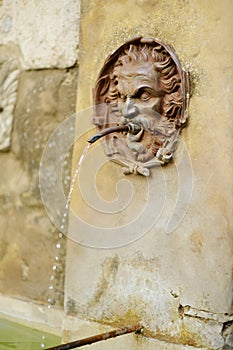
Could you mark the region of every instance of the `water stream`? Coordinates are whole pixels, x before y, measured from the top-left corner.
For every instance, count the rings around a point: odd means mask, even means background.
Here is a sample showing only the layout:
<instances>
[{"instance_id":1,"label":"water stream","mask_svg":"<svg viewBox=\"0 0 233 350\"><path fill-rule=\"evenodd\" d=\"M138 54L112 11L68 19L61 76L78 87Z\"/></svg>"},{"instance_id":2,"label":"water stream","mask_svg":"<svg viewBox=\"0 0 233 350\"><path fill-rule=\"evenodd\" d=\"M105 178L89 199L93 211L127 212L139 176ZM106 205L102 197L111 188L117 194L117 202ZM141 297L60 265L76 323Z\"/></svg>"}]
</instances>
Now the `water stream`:
<instances>
[{"instance_id":1,"label":"water stream","mask_svg":"<svg viewBox=\"0 0 233 350\"><path fill-rule=\"evenodd\" d=\"M65 233L67 233L68 229L69 209L73 191L76 183L81 166L88 151L92 144L88 143L84 149L81 155L76 168L74 172L67 197L63 214L61 218L60 230L58 233L56 242L55 247L57 252L54 257L54 262L52 266L52 271L50 276L50 280L48 288L48 300L47 298L48 306L48 313L55 303L55 288L54 283L56 275L61 259L60 252L63 244L65 240ZM40 348L43 349L45 348L46 334L42 334Z\"/></svg>"}]
</instances>

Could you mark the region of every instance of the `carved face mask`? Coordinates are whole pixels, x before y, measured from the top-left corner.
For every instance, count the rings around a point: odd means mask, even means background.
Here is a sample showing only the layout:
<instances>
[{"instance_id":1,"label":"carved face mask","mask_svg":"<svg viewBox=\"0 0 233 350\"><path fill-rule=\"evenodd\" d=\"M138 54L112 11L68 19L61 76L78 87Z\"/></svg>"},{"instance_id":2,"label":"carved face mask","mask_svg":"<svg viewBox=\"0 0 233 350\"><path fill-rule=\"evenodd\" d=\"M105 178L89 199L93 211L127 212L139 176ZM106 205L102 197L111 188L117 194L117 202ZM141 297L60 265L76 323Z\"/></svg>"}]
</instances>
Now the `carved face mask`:
<instances>
[{"instance_id":1,"label":"carved face mask","mask_svg":"<svg viewBox=\"0 0 233 350\"><path fill-rule=\"evenodd\" d=\"M154 68L153 63L146 63L141 65L129 65L123 66L118 70L116 78L118 94L118 107L126 121L129 120L133 120L140 115L140 116L144 115L149 117L147 118L155 117L159 115L161 111L161 103L163 95L160 90L159 81L159 74Z\"/></svg>"},{"instance_id":2,"label":"carved face mask","mask_svg":"<svg viewBox=\"0 0 233 350\"><path fill-rule=\"evenodd\" d=\"M163 94L160 90L159 81L159 73L155 70L152 62L147 63L131 65L129 64L123 66L115 70L118 94L118 108L122 117L121 122L126 125L130 123L138 127L138 132L134 134L130 133L127 134L127 144L129 148L133 153L136 160L139 161L143 161L148 160L154 157L154 153L147 150L150 149L150 144L154 142L161 146L164 140L159 140L154 137L156 128L156 126L161 125L162 121L161 109ZM145 137L146 133L150 134Z\"/></svg>"},{"instance_id":3,"label":"carved face mask","mask_svg":"<svg viewBox=\"0 0 233 350\"><path fill-rule=\"evenodd\" d=\"M170 160L175 149L179 132L186 120L187 115L186 111L187 107L189 85L188 74L181 67L177 57L172 49L157 41L150 39L137 38L123 45L112 55L106 61L97 81L94 93L94 100L97 105L94 112L93 121L101 130L109 126L122 124L131 125L131 131L121 134L117 133L110 135L105 141L105 152L112 159L132 168L133 163L133 172L138 172L139 167L145 169L157 164L164 164ZM144 175L148 175L149 171L141 171Z\"/></svg>"}]
</instances>

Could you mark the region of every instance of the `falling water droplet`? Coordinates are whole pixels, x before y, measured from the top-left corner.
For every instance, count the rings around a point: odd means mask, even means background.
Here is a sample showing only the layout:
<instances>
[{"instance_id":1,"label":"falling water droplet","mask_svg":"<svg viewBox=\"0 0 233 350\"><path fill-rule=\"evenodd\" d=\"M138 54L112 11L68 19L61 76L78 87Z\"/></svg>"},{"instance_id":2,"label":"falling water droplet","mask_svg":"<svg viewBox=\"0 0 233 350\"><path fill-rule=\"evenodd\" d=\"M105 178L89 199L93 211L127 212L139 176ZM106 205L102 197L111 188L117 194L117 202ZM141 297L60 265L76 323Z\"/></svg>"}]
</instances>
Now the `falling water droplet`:
<instances>
[{"instance_id":1,"label":"falling water droplet","mask_svg":"<svg viewBox=\"0 0 233 350\"><path fill-rule=\"evenodd\" d=\"M60 227L62 232L65 229L65 228L68 215L68 212L71 200L72 193L74 189L75 183L78 177L79 171L82 163L86 155L91 144L88 144L84 150L83 153L80 158L76 169L73 176L70 186L69 192L67 196L65 207L62 218L61 223L62 221L61 227ZM51 296L55 288L52 282L55 279L56 273L55 271L59 268L56 264L53 264L52 268L53 272L50 277L50 283L48 287L49 293ZM57 236L56 249L61 249L62 245L61 244L61 240L64 236L65 235L61 232L59 232ZM56 303L55 295L53 295L53 299L50 296L47 300L48 303L47 308L50 309L52 308L52 304L55 305ZM41 348L45 348L44 340L45 338L43 335L41 344ZM60 252L54 257L55 261L59 261L60 257L59 256ZM54 145L49 143L49 147L53 147ZM67 161L63 161L63 165L66 165ZM62 155L61 160L64 160ZM48 320L45 321L48 322ZM70 181L70 176L69 179Z\"/></svg>"}]
</instances>

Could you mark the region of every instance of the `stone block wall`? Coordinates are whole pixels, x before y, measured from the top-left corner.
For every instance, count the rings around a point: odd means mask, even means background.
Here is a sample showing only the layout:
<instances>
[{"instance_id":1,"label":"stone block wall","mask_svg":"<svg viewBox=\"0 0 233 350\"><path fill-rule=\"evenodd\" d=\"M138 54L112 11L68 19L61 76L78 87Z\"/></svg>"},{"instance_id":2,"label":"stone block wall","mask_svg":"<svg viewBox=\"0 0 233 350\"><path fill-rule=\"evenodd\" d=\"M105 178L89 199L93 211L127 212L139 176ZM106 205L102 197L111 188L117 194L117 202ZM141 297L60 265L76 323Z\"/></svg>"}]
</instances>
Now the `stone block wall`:
<instances>
[{"instance_id":1,"label":"stone block wall","mask_svg":"<svg viewBox=\"0 0 233 350\"><path fill-rule=\"evenodd\" d=\"M0 292L3 296L14 297L47 304L49 282L56 253L57 230L50 221L41 200L39 186L39 169L41 157L44 149L51 134L60 123L71 115L75 113L78 69L79 9L79 1L6 1L0 2L0 83L0 165L1 169L0 186ZM63 306L63 297L65 240L64 241L55 276L53 299L53 303ZM69 170L64 181L64 191L69 187Z\"/></svg>"}]
</instances>

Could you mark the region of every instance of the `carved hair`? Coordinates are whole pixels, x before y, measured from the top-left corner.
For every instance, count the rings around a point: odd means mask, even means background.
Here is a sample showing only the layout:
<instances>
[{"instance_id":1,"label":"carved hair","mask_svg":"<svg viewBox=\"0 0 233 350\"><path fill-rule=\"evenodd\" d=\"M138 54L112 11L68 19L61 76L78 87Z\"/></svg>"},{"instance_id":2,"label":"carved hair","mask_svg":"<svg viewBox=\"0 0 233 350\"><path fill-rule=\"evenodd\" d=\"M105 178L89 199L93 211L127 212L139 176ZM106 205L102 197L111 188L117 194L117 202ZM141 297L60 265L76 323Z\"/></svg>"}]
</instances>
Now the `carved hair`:
<instances>
[{"instance_id":1,"label":"carved hair","mask_svg":"<svg viewBox=\"0 0 233 350\"><path fill-rule=\"evenodd\" d=\"M120 70L123 66L131 63L134 64L149 62L153 64L156 71L159 72L160 88L164 96L162 104L162 114L170 120L174 120L180 117L182 112L182 101L181 82L181 78L179 74L175 63L168 52L159 44L151 45L145 44L135 45L131 43L118 58L110 75L110 84L108 98L109 101L115 101L117 97L117 78Z\"/></svg>"}]
</instances>

